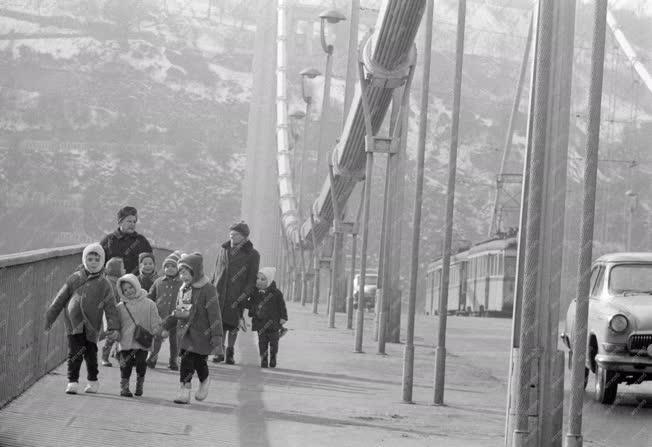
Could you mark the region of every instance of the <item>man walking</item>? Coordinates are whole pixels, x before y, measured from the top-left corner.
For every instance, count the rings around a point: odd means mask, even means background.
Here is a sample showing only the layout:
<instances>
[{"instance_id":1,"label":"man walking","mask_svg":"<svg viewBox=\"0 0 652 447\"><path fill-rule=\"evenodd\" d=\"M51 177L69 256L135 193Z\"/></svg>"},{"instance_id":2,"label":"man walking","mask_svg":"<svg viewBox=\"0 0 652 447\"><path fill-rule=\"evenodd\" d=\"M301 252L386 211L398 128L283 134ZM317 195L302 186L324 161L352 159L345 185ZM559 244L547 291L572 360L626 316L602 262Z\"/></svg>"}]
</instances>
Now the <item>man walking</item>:
<instances>
[{"instance_id":1,"label":"man walking","mask_svg":"<svg viewBox=\"0 0 652 447\"><path fill-rule=\"evenodd\" d=\"M248 225L244 222L239 222L229 227L229 241L223 243L217 257L215 269L211 282L216 287L222 316L222 325L227 343L226 352L226 364L234 364L234 348L237 337L240 320L248 298L256 289L256 283L259 267L260 255L248 238L250 233ZM213 357L213 362L221 362L225 358L221 355Z\"/></svg>"}]
</instances>

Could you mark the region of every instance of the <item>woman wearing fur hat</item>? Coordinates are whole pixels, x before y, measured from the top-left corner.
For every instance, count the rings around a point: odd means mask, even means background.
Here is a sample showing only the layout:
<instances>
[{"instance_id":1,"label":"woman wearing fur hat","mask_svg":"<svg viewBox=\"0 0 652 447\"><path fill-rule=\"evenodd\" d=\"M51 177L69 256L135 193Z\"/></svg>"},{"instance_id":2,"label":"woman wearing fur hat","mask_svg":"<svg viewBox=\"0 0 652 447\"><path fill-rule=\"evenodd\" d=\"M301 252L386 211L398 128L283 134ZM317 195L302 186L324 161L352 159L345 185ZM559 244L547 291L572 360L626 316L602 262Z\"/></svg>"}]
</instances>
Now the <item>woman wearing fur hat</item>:
<instances>
[{"instance_id":1,"label":"woman wearing fur hat","mask_svg":"<svg viewBox=\"0 0 652 447\"><path fill-rule=\"evenodd\" d=\"M183 283L179 276L179 272L177 264L180 258L180 252L176 251L166 258L163 263L163 269L164 275L156 279L148 294L149 298L156 303L159 315L162 320L166 320L171 316L176 304L176 300L179 290ZM169 362L169 369L174 370L178 370L178 350L177 327L176 323L166 327L169 334L170 355ZM146 364L151 368L155 368L162 343L162 336L155 336L152 350Z\"/></svg>"},{"instance_id":2,"label":"woman wearing fur hat","mask_svg":"<svg viewBox=\"0 0 652 447\"><path fill-rule=\"evenodd\" d=\"M137 325L141 326L152 334L161 334L161 320L155 303L147 297L146 292L142 289L136 276L132 274L126 274L117 280L117 290L121 300L117 308L121 325L118 354L121 372L120 395L126 397L139 396L143 395L143 386L147 367L146 362L148 351L151 347L140 344L133 336ZM135 392L133 395L128 387L132 371L135 366L137 375Z\"/></svg>"},{"instance_id":3,"label":"woman wearing fur hat","mask_svg":"<svg viewBox=\"0 0 652 447\"><path fill-rule=\"evenodd\" d=\"M223 243L217 257L214 274L211 282L216 287L222 312L222 324L225 332L228 332L226 354L226 364L234 364L234 350L239 326L247 300L256 291L256 282L259 266L260 256L249 239L250 230L246 222L240 222L230 226L229 241ZM223 360L223 356L218 355L212 361L219 362Z\"/></svg>"},{"instance_id":4,"label":"woman wearing fur hat","mask_svg":"<svg viewBox=\"0 0 652 447\"><path fill-rule=\"evenodd\" d=\"M139 258L140 253L146 252L151 254L152 248L148 240L142 235L136 232L135 229L138 218L136 208L129 206L125 206L119 210L117 215L118 227L114 232L107 235L100 242L106 254L107 259L114 257L119 257L123 258L125 270L129 273L138 274Z\"/></svg>"},{"instance_id":5,"label":"woman wearing fur hat","mask_svg":"<svg viewBox=\"0 0 652 447\"><path fill-rule=\"evenodd\" d=\"M119 323L112 286L102 273L105 255L104 251L98 242L86 246L82 255L83 269L77 270L69 276L46 312L46 331L50 329L60 313L64 310L64 321L68 338L68 384L65 393L77 395L79 375L82 363L86 362L88 384L84 391L88 393L97 393L99 388L98 373L98 350L97 343L103 322L103 313L107 316L107 338L114 339L118 336Z\"/></svg>"},{"instance_id":6,"label":"woman wearing fur hat","mask_svg":"<svg viewBox=\"0 0 652 447\"><path fill-rule=\"evenodd\" d=\"M262 368L276 368L279 338L284 325L288 318L287 311L283 295L274 282L276 269L271 266L260 269L257 278L257 290L250 298L247 304L252 321L252 330L258 331L260 360Z\"/></svg>"},{"instance_id":7,"label":"woman wearing fur hat","mask_svg":"<svg viewBox=\"0 0 652 447\"><path fill-rule=\"evenodd\" d=\"M174 399L174 403L187 404L190 400L192 375L196 372L200 381L200 385L195 397L199 401L206 399L209 389L210 379L207 361L207 357L216 347L221 346L223 333L220 315L220 308L216 291L204 274L203 267L203 256L199 253L183 254L178 264L180 277L184 283L179 291L177 303L174 314L179 323L179 329L181 333L181 342L180 387L178 396Z\"/></svg>"}]
</instances>

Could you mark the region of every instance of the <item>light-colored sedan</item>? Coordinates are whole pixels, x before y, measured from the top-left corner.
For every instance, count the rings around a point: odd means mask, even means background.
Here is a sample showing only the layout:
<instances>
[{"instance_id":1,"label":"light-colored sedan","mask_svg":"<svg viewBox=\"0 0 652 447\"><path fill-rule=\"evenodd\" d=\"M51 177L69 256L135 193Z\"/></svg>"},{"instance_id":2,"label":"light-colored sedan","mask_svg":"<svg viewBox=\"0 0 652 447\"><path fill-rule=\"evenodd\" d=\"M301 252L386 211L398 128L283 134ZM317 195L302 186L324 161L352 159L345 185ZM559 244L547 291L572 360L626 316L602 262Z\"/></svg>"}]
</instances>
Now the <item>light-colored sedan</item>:
<instances>
[{"instance_id":1,"label":"light-colored sedan","mask_svg":"<svg viewBox=\"0 0 652 447\"><path fill-rule=\"evenodd\" d=\"M589 372L595 373L595 400L605 404L611 404L615 400L619 383L636 384L652 379L652 253L615 253L602 256L594 262L591 275L587 343L587 358L585 370L585 388L587 383ZM574 327L576 300L572 300L566 315L565 330L560 336L570 350L576 332ZM572 360L572 350L569 354L569 368Z\"/></svg>"}]
</instances>

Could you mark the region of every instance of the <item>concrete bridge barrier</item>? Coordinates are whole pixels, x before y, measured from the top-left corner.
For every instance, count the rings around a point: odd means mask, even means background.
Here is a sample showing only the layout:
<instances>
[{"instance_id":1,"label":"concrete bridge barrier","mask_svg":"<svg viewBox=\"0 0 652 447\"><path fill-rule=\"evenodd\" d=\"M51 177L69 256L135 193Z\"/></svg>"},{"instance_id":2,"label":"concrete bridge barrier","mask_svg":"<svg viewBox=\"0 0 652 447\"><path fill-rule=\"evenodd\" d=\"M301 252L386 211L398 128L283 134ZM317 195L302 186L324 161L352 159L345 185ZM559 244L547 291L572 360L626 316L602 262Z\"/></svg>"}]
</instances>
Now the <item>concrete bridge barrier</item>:
<instances>
[{"instance_id":1,"label":"concrete bridge barrier","mask_svg":"<svg viewBox=\"0 0 652 447\"><path fill-rule=\"evenodd\" d=\"M65 280L81 262L81 255L85 244L64 247L36 250L0 256L0 408L19 395L43 376L53 370L67 358L67 341L63 322L60 317L49 332L44 331L46 309ZM172 250L155 247L154 252L159 265Z\"/></svg>"}]
</instances>

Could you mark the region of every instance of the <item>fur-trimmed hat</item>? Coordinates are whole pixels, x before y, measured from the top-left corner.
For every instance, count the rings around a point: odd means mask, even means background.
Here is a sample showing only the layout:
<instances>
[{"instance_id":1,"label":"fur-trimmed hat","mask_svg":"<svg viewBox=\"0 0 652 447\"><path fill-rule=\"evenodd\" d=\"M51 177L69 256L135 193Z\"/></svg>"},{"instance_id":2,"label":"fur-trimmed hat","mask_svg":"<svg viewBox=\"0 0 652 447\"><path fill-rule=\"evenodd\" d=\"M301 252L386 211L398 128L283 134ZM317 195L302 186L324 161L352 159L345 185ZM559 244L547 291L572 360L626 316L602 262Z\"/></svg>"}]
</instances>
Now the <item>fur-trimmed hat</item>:
<instances>
[{"instance_id":1,"label":"fur-trimmed hat","mask_svg":"<svg viewBox=\"0 0 652 447\"><path fill-rule=\"evenodd\" d=\"M245 237L248 237L250 233L250 229L248 225L243 221L234 224L228 229L231 231L235 231L239 233Z\"/></svg>"},{"instance_id":2,"label":"fur-trimmed hat","mask_svg":"<svg viewBox=\"0 0 652 447\"><path fill-rule=\"evenodd\" d=\"M117 216L118 223L119 223L125 218L129 216L135 216L137 219L137 209L133 207L129 206L125 206L118 211Z\"/></svg>"},{"instance_id":3,"label":"fur-trimmed hat","mask_svg":"<svg viewBox=\"0 0 652 447\"><path fill-rule=\"evenodd\" d=\"M138 257L138 263L141 264L145 258L151 258L154 263L156 263L153 253L147 252L142 252L144 253L140 253Z\"/></svg>"}]
</instances>

